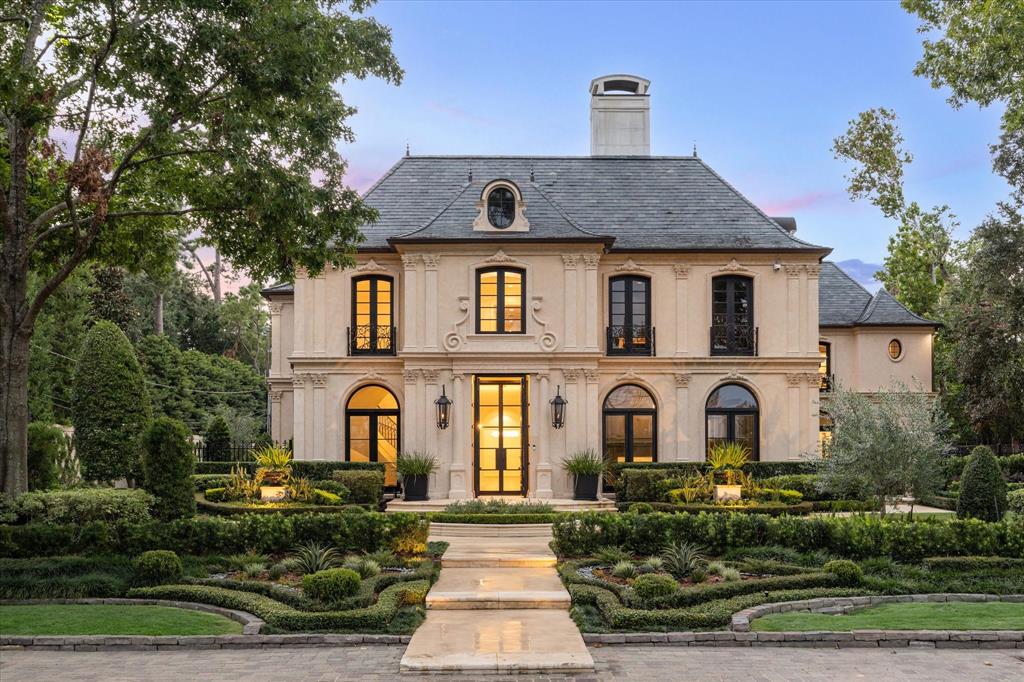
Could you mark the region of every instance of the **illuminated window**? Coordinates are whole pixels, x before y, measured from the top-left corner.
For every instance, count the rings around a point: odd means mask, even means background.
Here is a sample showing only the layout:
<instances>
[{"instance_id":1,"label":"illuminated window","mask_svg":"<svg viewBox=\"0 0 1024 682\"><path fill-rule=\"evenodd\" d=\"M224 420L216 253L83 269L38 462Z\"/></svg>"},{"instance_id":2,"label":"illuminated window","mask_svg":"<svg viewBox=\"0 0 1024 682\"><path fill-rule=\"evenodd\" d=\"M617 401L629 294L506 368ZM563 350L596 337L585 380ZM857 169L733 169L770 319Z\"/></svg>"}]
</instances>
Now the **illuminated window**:
<instances>
[{"instance_id":1,"label":"illuminated window","mask_svg":"<svg viewBox=\"0 0 1024 682\"><path fill-rule=\"evenodd\" d=\"M392 353L394 348L393 305L393 281L390 277L373 275L353 278L352 301L353 312L349 343L352 354Z\"/></svg>"},{"instance_id":2,"label":"illuminated window","mask_svg":"<svg viewBox=\"0 0 1024 682\"><path fill-rule=\"evenodd\" d=\"M730 275L715 277L712 283L712 306L711 355L756 355L756 329L753 325L753 280L747 277Z\"/></svg>"},{"instance_id":3,"label":"illuminated window","mask_svg":"<svg viewBox=\"0 0 1024 682\"><path fill-rule=\"evenodd\" d=\"M490 268L478 271L477 278L477 333L485 334L524 333L523 310L523 301L525 274L524 270L508 268Z\"/></svg>"},{"instance_id":4,"label":"illuminated window","mask_svg":"<svg viewBox=\"0 0 1024 682\"><path fill-rule=\"evenodd\" d=\"M892 339L888 345L888 353L890 358L895 361L900 359L902 355L902 346L901 342L897 339Z\"/></svg>"},{"instance_id":5,"label":"illuminated window","mask_svg":"<svg viewBox=\"0 0 1024 682\"><path fill-rule=\"evenodd\" d=\"M380 462L385 464L385 485L395 487L398 483L396 463L400 445L400 414L398 402L393 394L383 386L371 385L359 389L350 397L345 410L345 442L346 460L352 462Z\"/></svg>"},{"instance_id":6,"label":"illuminated window","mask_svg":"<svg viewBox=\"0 0 1024 682\"><path fill-rule=\"evenodd\" d=\"M759 408L755 396L746 388L738 384L725 384L717 389L709 396L706 406L706 444L708 451L717 443L736 442L743 444L750 450L752 460L759 460Z\"/></svg>"},{"instance_id":7,"label":"illuminated window","mask_svg":"<svg viewBox=\"0 0 1024 682\"><path fill-rule=\"evenodd\" d=\"M831 343L827 342L819 342L819 354L820 358L819 369L819 382L820 391L825 392L830 391L832 387L832 375L831 366L832 362L831 353Z\"/></svg>"},{"instance_id":8,"label":"illuminated window","mask_svg":"<svg viewBox=\"0 0 1024 682\"><path fill-rule=\"evenodd\" d=\"M617 461L628 462L657 462L657 447L656 406L654 400L648 391L638 385L624 385L616 388L606 398L603 409L603 448L605 455Z\"/></svg>"},{"instance_id":9,"label":"illuminated window","mask_svg":"<svg viewBox=\"0 0 1024 682\"><path fill-rule=\"evenodd\" d=\"M607 332L607 354L629 354L650 355L652 350L652 328L650 324L650 281L647 277L631 276L612 277L609 282L609 324Z\"/></svg>"},{"instance_id":10,"label":"illuminated window","mask_svg":"<svg viewBox=\"0 0 1024 682\"><path fill-rule=\"evenodd\" d=\"M829 453L829 448L832 439L833 423L832 419L826 412L820 412L819 419L818 450L822 457L828 457Z\"/></svg>"}]
</instances>

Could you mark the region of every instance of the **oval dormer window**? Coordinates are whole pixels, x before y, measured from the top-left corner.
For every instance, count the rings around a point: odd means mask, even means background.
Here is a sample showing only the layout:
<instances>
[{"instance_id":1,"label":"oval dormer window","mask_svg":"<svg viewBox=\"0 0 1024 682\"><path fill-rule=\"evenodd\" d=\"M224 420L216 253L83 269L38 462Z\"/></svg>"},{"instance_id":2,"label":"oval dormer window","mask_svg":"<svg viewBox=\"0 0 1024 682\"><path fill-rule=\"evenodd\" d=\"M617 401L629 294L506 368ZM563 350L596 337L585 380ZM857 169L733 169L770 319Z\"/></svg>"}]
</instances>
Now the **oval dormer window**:
<instances>
[{"instance_id":1,"label":"oval dormer window","mask_svg":"<svg viewBox=\"0 0 1024 682\"><path fill-rule=\"evenodd\" d=\"M508 187L497 187L488 194L487 203L487 212L488 220L492 226L498 229L504 229L513 224L515 217L515 195Z\"/></svg>"}]
</instances>

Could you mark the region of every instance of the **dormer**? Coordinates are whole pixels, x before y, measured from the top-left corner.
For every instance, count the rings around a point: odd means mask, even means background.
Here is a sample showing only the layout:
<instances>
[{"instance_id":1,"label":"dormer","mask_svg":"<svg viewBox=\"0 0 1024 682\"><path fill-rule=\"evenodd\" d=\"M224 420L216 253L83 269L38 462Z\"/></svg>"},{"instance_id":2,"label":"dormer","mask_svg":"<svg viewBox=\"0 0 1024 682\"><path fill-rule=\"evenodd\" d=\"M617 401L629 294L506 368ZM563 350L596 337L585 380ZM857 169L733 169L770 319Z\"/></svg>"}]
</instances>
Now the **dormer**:
<instances>
[{"instance_id":1,"label":"dormer","mask_svg":"<svg viewBox=\"0 0 1024 682\"><path fill-rule=\"evenodd\" d=\"M510 232L529 232L529 223L525 215L526 203L518 186L509 180L503 179L495 179L485 185L476 204L478 214L473 223L473 231L505 233Z\"/></svg>"}]
</instances>

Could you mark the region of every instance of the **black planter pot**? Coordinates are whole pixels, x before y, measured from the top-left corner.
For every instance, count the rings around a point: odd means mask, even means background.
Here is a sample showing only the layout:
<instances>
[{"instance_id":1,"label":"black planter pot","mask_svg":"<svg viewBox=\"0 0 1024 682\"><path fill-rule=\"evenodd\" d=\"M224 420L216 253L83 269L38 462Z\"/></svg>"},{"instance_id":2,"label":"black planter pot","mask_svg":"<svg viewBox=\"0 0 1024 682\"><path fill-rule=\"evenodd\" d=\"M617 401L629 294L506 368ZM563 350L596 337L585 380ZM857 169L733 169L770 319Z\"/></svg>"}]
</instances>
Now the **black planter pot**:
<instances>
[{"instance_id":1,"label":"black planter pot","mask_svg":"<svg viewBox=\"0 0 1024 682\"><path fill-rule=\"evenodd\" d=\"M574 485L574 500L587 500L596 501L598 498L598 488L600 476L596 474L579 474L575 476Z\"/></svg>"},{"instance_id":2,"label":"black planter pot","mask_svg":"<svg viewBox=\"0 0 1024 682\"><path fill-rule=\"evenodd\" d=\"M403 477L404 500L409 501L425 501L429 499L428 492L429 476L425 475L407 475Z\"/></svg>"}]
</instances>

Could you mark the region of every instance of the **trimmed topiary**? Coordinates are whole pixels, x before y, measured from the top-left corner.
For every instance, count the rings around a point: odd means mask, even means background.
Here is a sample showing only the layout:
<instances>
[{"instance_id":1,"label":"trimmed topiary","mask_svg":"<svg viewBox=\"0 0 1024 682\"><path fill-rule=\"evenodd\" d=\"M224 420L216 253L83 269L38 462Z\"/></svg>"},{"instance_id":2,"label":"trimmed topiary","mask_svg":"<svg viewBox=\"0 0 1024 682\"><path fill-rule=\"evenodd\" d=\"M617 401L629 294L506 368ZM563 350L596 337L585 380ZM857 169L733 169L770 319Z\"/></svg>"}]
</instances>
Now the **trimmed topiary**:
<instances>
[{"instance_id":1,"label":"trimmed topiary","mask_svg":"<svg viewBox=\"0 0 1024 682\"><path fill-rule=\"evenodd\" d=\"M29 490L45 490L56 488L59 484L59 475L58 464L66 448L66 441L64 433L60 428L40 422L33 422L28 425L28 449L27 454L28 476Z\"/></svg>"},{"instance_id":2,"label":"trimmed topiary","mask_svg":"<svg viewBox=\"0 0 1024 682\"><path fill-rule=\"evenodd\" d=\"M302 582L303 591L307 596L328 606L340 603L344 600L356 594L360 586L360 575L353 570L346 568L333 568L305 575Z\"/></svg>"},{"instance_id":3,"label":"trimmed topiary","mask_svg":"<svg viewBox=\"0 0 1024 682\"><path fill-rule=\"evenodd\" d=\"M823 570L834 575L845 585L853 586L861 583L863 576L863 571L857 564L849 560L840 559L827 562L823 567Z\"/></svg>"},{"instance_id":4,"label":"trimmed topiary","mask_svg":"<svg viewBox=\"0 0 1024 682\"><path fill-rule=\"evenodd\" d=\"M1017 489L1007 494L1007 510L1019 515L1024 515L1024 489Z\"/></svg>"},{"instance_id":5,"label":"trimmed topiary","mask_svg":"<svg viewBox=\"0 0 1024 682\"><path fill-rule=\"evenodd\" d=\"M987 521L998 521L1007 510L1007 486L999 466L991 449L986 446L979 446L974 449L962 475L957 510L958 518L974 518Z\"/></svg>"},{"instance_id":6,"label":"trimmed topiary","mask_svg":"<svg viewBox=\"0 0 1024 682\"><path fill-rule=\"evenodd\" d=\"M229 459L231 444L231 437L228 423L222 415L215 415L210 421L204 434L205 458L209 461L219 461Z\"/></svg>"},{"instance_id":7,"label":"trimmed topiary","mask_svg":"<svg viewBox=\"0 0 1024 682\"><path fill-rule=\"evenodd\" d=\"M144 377L133 347L122 331L111 322L98 321L85 337L75 371L72 402L72 420L75 430L75 451L81 466L83 479L96 481L109 481L141 478L142 437L148 427L151 416L150 403Z\"/></svg>"},{"instance_id":8,"label":"trimmed topiary","mask_svg":"<svg viewBox=\"0 0 1024 682\"><path fill-rule=\"evenodd\" d=\"M173 551L165 550L153 550L142 553L132 561L133 575L133 584L137 586L152 586L177 583L181 580L183 573L183 566L178 556Z\"/></svg>"},{"instance_id":9,"label":"trimmed topiary","mask_svg":"<svg viewBox=\"0 0 1024 682\"><path fill-rule=\"evenodd\" d=\"M143 461L144 487L158 499L152 510L155 517L168 520L194 515L196 506L192 476L194 469L194 455L190 440L190 432L183 422L162 416L153 423L146 435L146 448Z\"/></svg>"},{"instance_id":10,"label":"trimmed topiary","mask_svg":"<svg viewBox=\"0 0 1024 682\"><path fill-rule=\"evenodd\" d=\"M630 505L629 510L630 513L643 514L653 513L654 509L652 505L648 503L644 502L638 502Z\"/></svg>"},{"instance_id":11,"label":"trimmed topiary","mask_svg":"<svg viewBox=\"0 0 1024 682\"><path fill-rule=\"evenodd\" d=\"M644 603L649 603L653 600L674 594L679 588L678 582L670 576L663 574L648 574L640 576L634 580L632 587L637 597Z\"/></svg>"}]
</instances>

